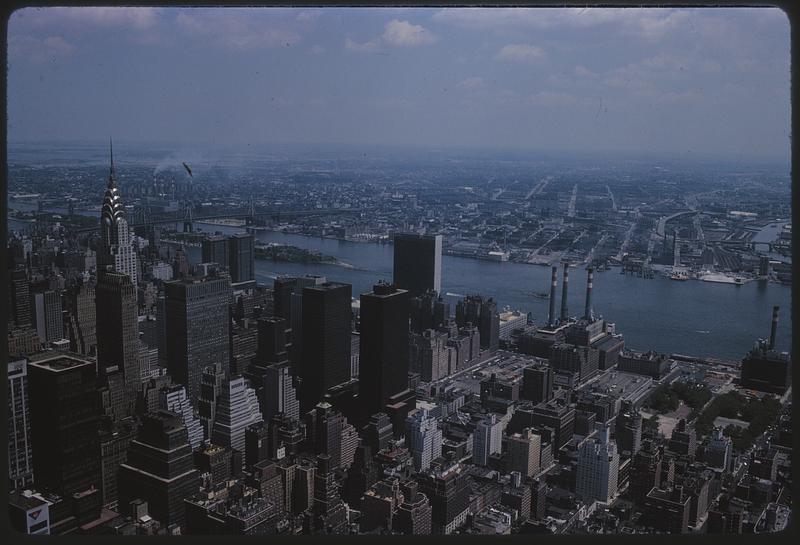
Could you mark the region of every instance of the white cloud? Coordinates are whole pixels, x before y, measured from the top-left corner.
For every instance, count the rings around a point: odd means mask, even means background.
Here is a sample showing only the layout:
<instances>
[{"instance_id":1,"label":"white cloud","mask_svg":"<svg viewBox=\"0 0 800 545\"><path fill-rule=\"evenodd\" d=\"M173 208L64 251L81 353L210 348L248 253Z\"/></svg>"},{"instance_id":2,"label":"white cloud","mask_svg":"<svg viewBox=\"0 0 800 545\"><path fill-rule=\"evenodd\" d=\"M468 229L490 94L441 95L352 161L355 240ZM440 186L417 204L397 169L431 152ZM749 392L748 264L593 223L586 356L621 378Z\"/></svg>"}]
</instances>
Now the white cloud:
<instances>
[{"instance_id":1,"label":"white cloud","mask_svg":"<svg viewBox=\"0 0 800 545\"><path fill-rule=\"evenodd\" d=\"M464 79L457 84L457 88L472 89L476 89L485 88L486 84L483 78L475 76L477 77L469 77Z\"/></svg>"},{"instance_id":2,"label":"white cloud","mask_svg":"<svg viewBox=\"0 0 800 545\"><path fill-rule=\"evenodd\" d=\"M31 36L11 36L8 41L9 55L12 58L18 58L23 57L34 62L41 62L52 61L58 58L67 56L73 53L75 46L68 42L61 36L52 36L42 39L35 38Z\"/></svg>"},{"instance_id":3,"label":"white cloud","mask_svg":"<svg viewBox=\"0 0 800 545\"><path fill-rule=\"evenodd\" d=\"M361 43L353 41L349 38L346 38L345 43L345 48L352 51L363 52L369 52L377 50L380 46L379 40L373 40L366 42Z\"/></svg>"},{"instance_id":4,"label":"white cloud","mask_svg":"<svg viewBox=\"0 0 800 545\"><path fill-rule=\"evenodd\" d=\"M542 60L547 55L541 47L528 44L510 44L503 47L497 54L495 58L499 60L521 62L529 62Z\"/></svg>"},{"instance_id":5,"label":"white cloud","mask_svg":"<svg viewBox=\"0 0 800 545\"><path fill-rule=\"evenodd\" d=\"M249 50L265 47L295 45L301 41L301 36L287 25L283 25L277 21L267 19L270 10L258 11L235 9L216 10L187 13L183 12L178 14L176 21L179 28L188 33L207 37L226 48L234 50Z\"/></svg>"},{"instance_id":6,"label":"white cloud","mask_svg":"<svg viewBox=\"0 0 800 545\"><path fill-rule=\"evenodd\" d=\"M395 19L386 24L382 39L390 45L401 47L411 47L430 44L436 41L436 37L421 25L415 25L405 21Z\"/></svg>"}]
</instances>

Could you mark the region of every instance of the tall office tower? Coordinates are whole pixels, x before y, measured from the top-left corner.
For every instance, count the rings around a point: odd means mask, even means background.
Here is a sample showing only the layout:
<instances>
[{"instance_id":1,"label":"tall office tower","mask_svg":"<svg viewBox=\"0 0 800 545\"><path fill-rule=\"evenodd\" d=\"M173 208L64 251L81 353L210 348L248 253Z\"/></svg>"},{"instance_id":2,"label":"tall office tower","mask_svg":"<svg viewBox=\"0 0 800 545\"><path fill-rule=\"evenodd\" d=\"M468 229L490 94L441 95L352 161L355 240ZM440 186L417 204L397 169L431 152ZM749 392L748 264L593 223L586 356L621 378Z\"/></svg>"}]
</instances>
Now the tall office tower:
<instances>
[{"instance_id":1,"label":"tall office tower","mask_svg":"<svg viewBox=\"0 0 800 545\"><path fill-rule=\"evenodd\" d=\"M340 465L342 449L342 432L346 421L342 415L334 410L330 404L323 401L316 405L315 409L306 415L307 431L309 440L313 443L313 453L318 454L324 454L329 456L329 464L332 470L337 469Z\"/></svg>"},{"instance_id":2,"label":"tall office tower","mask_svg":"<svg viewBox=\"0 0 800 545\"><path fill-rule=\"evenodd\" d=\"M519 472L524 477L532 477L540 468L540 459L541 437L529 428L525 428L521 433L516 433L511 435L506 439L507 443L508 460L507 467L508 472L515 471Z\"/></svg>"},{"instance_id":3,"label":"tall office tower","mask_svg":"<svg viewBox=\"0 0 800 545\"><path fill-rule=\"evenodd\" d=\"M16 361L9 361L7 365L8 395L8 467L9 489L20 490L29 485L33 480L33 467L30 422L30 412L28 392L27 363L25 359Z\"/></svg>"},{"instance_id":4,"label":"tall office tower","mask_svg":"<svg viewBox=\"0 0 800 545\"><path fill-rule=\"evenodd\" d=\"M134 499L141 499L147 502L150 515L165 526L175 524L182 526L185 520L184 499L197 492L201 484L199 472L193 467L193 456L186 429L179 415L166 411L160 411L144 416L136 437L130 444L127 461L120 466L118 481L119 505L129 505Z\"/></svg>"},{"instance_id":5,"label":"tall office tower","mask_svg":"<svg viewBox=\"0 0 800 545\"><path fill-rule=\"evenodd\" d=\"M267 423L262 421L251 425L245 429L245 448L244 455L245 465L249 467L259 462L270 459L269 436L269 429Z\"/></svg>"},{"instance_id":6,"label":"tall office tower","mask_svg":"<svg viewBox=\"0 0 800 545\"><path fill-rule=\"evenodd\" d=\"M300 418L299 404L287 352L286 337L286 323L283 318L268 317L259 319L256 355L249 369L245 375L257 393L264 420L269 421L274 416L281 413L290 418Z\"/></svg>"},{"instance_id":7,"label":"tall office tower","mask_svg":"<svg viewBox=\"0 0 800 545\"><path fill-rule=\"evenodd\" d=\"M70 350L84 356L94 356L96 352L97 339L96 332L96 310L95 287L85 282L81 282L72 286L64 293L63 300L64 306L67 313L67 337L70 342Z\"/></svg>"},{"instance_id":8,"label":"tall office tower","mask_svg":"<svg viewBox=\"0 0 800 545\"><path fill-rule=\"evenodd\" d=\"M289 356L294 374L298 375L298 370L303 359L303 291L304 287L317 286L327 283L326 277L317 275L307 275L293 279L292 290L288 295L289 301L289 318L286 318L287 331L289 332L289 339L288 346Z\"/></svg>"},{"instance_id":9,"label":"tall office tower","mask_svg":"<svg viewBox=\"0 0 800 545\"><path fill-rule=\"evenodd\" d=\"M610 439L610 429L606 427L598 432L599 437L588 439L579 447L576 476L576 494L582 498L607 504L617 495L617 487L619 460L616 443Z\"/></svg>"},{"instance_id":10,"label":"tall office tower","mask_svg":"<svg viewBox=\"0 0 800 545\"><path fill-rule=\"evenodd\" d=\"M329 455L319 454L316 459L318 465L314 476L313 505L313 532L321 534L342 534L347 532L347 511L338 493L334 470Z\"/></svg>"},{"instance_id":11,"label":"tall office tower","mask_svg":"<svg viewBox=\"0 0 800 545\"><path fill-rule=\"evenodd\" d=\"M203 369L201 375L200 394L197 399L198 413L203 430L204 438L210 441L212 428L215 418L217 404L217 400L220 394L223 385L224 377L221 373L217 372L214 366L210 365Z\"/></svg>"},{"instance_id":12,"label":"tall office tower","mask_svg":"<svg viewBox=\"0 0 800 545\"><path fill-rule=\"evenodd\" d=\"M119 273L128 275L134 288L138 283L138 264L136 251L129 231L129 227L125 215L125 208L119 190L116 183L112 149L108 184L101 209L100 246L97 253L97 263L98 271L101 275L109 269Z\"/></svg>"},{"instance_id":13,"label":"tall office tower","mask_svg":"<svg viewBox=\"0 0 800 545\"><path fill-rule=\"evenodd\" d=\"M440 327L435 323L433 306L437 298L436 292L432 290L427 290L426 292L409 298L409 310L410 330L416 333L420 333L428 329L434 329ZM442 307L438 311L443 312Z\"/></svg>"},{"instance_id":14,"label":"tall office tower","mask_svg":"<svg viewBox=\"0 0 800 545\"><path fill-rule=\"evenodd\" d=\"M224 382L220 394L217 399L217 403L211 435L211 442L218 445L234 449L244 455L245 449L245 431L247 427L259 422L263 422L263 419L256 394L243 377L236 377Z\"/></svg>"},{"instance_id":15,"label":"tall office tower","mask_svg":"<svg viewBox=\"0 0 800 545\"><path fill-rule=\"evenodd\" d=\"M405 535L429 535L431 532L432 509L427 497L418 491L418 482L411 480L401 482L400 487L403 497L403 501L398 508L393 520L393 530Z\"/></svg>"},{"instance_id":16,"label":"tall office tower","mask_svg":"<svg viewBox=\"0 0 800 545\"><path fill-rule=\"evenodd\" d=\"M327 282L320 285L303 288L302 312L303 348L300 370L301 384L300 396L302 413L306 412L316 405L323 397L327 390L350 380L350 351L351 285Z\"/></svg>"},{"instance_id":17,"label":"tall office tower","mask_svg":"<svg viewBox=\"0 0 800 545\"><path fill-rule=\"evenodd\" d=\"M252 234L234 234L229 237L229 269L232 283L248 282L254 280L254 238Z\"/></svg>"},{"instance_id":18,"label":"tall office tower","mask_svg":"<svg viewBox=\"0 0 800 545\"><path fill-rule=\"evenodd\" d=\"M103 416L108 420L115 423L132 415L135 407L135 399L132 391L127 388L122 370L114 366L105 369L99 377L98 386L98 391L100 395Z\"/></svg>"},{"instance_id":19,"label":"tall office tower","mask_svg":"<svg viewBox=\"0 0 800 545\"><path fill-rule=\"evenodd\" d=\"M275 316L282 318L290 325L292 322L292 299L291 297L294 292L297 285L297 278L284 276L274 279L273 288L274 307L273 311Z\"/></svg>"},{"instance_id":20,"label":"tall office tower","mask_svg":"<svg viewBox=\"0 0 800 545\"><path fill-rule=\"evenodd\" d=\"M359 409L364 414L374 414L382 411L392 396L408 389L409 340L408 319L409 293L405 290L399 290L385 283L377 283L371 293L362 294L360 298L361 325L359 359Z\"/></svg>"},{"instance_id":21,"label":"tall office tower","mask_svg":"<svg viewBox=\"0 0 800 545\"><path fill-rule=\"evenodd\" d=\"M390 440L393 438L393 428L392 423L388 415L384 413L376 413L371 416L368 423L362 430L362 436L365 444L369 446L374 455L388 448Z\"/></svg>"},{"instance_id":22,"label":"tall office tower","mask_svg":"<svg viewBox=\"0 0 800 545\"><path fill-rule=\"evenodd\" d=\"M361 502L360 532L369 532L379 528L391 531L393 527L392 522L395 512L404 499L400 489L400 481L395 477L388 477L375 483L364 495Z\"/></svg>"},{"instance_id":23,"label":"tall office tower","mask_svg":"<svg viewBox=\"0 0 800 545\"><path fill-rule=\"evenodd\" d=\"M174 385L162 389L160 393L160 405L161 409L172 412L180 416L183 423L186 428L189 442L194 451L200 446L204 438L203 426L186 394L186 390L184 386L180 385Z\"/></svg>"},{"instance_id":24,"label":"tall office tower","mask_svg":"<svg viewBox=\"0 0 800 545\"><path fill-rule=\"evenodd\" d=\"M99 277L96 289L97 348L98 371L102 376L107 368L117 367L123 372L126 386L130 391L138 391L141 380L141 372L139 358L139 340L136 289L129 276L118 272L106 272Z\"/></svg>"},{"instance_id":25,"label":"tall office tower","mask_svg":"<svg viewBox=\"0 0 800 545\"><path fill-rule=\"evenodd\" d=\"M420 295L431 289L439 293L441 288L442 235L420 235L408 233L394 234L393 284L399 288L407 290L414 296Z\"/></svg>"},{"instance_id":26,"label":"tall office tower","mask_svg":"<svg viewBox=\"0 0 800 545\"><path fill-rule=\"evenodd\" d=\"M491 298L486 299L482 296L478 295L469 295L457 303L455 319L459 328L463 328L469 323L478 328L480 335L480 346L484 349L497 349L499 346L499 325L500 325L496 302Z\"/></svg>"},{"instance_id":27,"label":"tall office tower","mask_svg":"<svg viewBox=\"0 0 800 545\"><path fill-rule=\"evenodd\" d=\"M200 393L200 378L205 366L214 366L217 371L228 377L230 319L229 315L230 289L230 281L228 275L213 275L200 279L188 279L164 283L165 305L166 362L169 372L177 383L186 385L189 399L197 399Z\"/></svg>"},{"instance_id":28,"label":"tall office tower","mask_svg":"<svg viewBox=\"0 0 800 545\"><path fill-rule=\"evenodd\" d=\"M471 488L465 467L460 464L454 464L442 468L432 469L418 476L419 491L427 497L432 507L432 533L448 535L465 524L469 510Z\"/></svg>"},{"instance_id":29,"label":"tall office tower","mask_svg":"<svg viewBox=\"0 0 800 545\"><path fill-rule=\"evenodd\" d=\"M522 390L519 397L537 403L549 401L553 396L554 373L552 367L544 363L528 365L523 369L523 379Z\"/></svg>"},{"instance_id":30,"label":"tall office tower","mask_svg":"<svg viewBox=\"0 0 800 545\"><path fill-rule=\"evenodd\" d=\"M531 519L536 520L543 520L546 514L546 505L547 485L545 475L534 479L531 483Z\"/></svg>"},{"instance_id":31,"label":"tall office tower","mask_svg":"<svg viewBox=\"0 0 800 545\"><path fill-rule=\"evenodd\" d=\"M348 420L343 417L344 421L342 429L341 442L340 467L346 471L353 463L359 442L359 436L354 426L346 421Z\"/></svg>"},{"instance_id":32,"label":"tall office tower","mask_svg":"<svg viewBox=\"0 0 800 545\"><path fill-rule=\"evenodd\" d=\"M365 491L375 484L379 478L377 464L373 463L372 450L368 445L360 444L356 451L353 463L347 471L347 476L344 482L342 490L342 499L352 508L358 508L361 502L361 498Z\"/></svg>"},{"instance_id":33,"label":"tall office tower","mask_svg":"<svg viewBox=\"0 0 800 545\"><path fill-rule=\"evenodd\" d=\"M33 453L33 464L37 487L51 490L63 495L69 495L99 486L99 459L98 432L100 412L99 401L96 390L95 362L70 356L57 355L27 364L31 423L31 442Z\"/></svg>"},{"instance_id":34,"label":"tall office tower","mask_svg":"<svg viewBox=\"0 0 800 545\"><path fill-rule=\"evenodd\" d=\"M532 424L537 427L548 427L554 429L554 437L550 438L549 442L553 443L553 451L555 452L569 442L573 435L575 420L575 409L558 398L548 402L539 404L534 407L532 413Z\"/></svg>"},{"instance_id":35,"label":"tall office tower","mask_svg":"<svg viewBox=\"0 0 800 545\"><path fill-rule=\"evenodd\" d=\"M224 267L228 267L229 263L229 247L227 238L224 236L215 235L204 238L201 243L201 254L203 263L216 263Z\"/></svg>"},{"instance_id":36,"label":"tall office tower","mask_svg":"<svg viewBox=\"0 0 800 545\"><path fill-rule=\"evenodd\" d=\"M424 471L430 468L432 461L441 456L443 435L436 418L423 408L413 412L406 418L406 426L408 441L408 447L412 454L415 471Z\"/></svg>"},{"instance_id":37,"label":"tall office tower","mask_svg":"<svg viewBox=\"0 0 800 545\"><path fill-rule=\"evenodd\" d=\"M232 323L230 327L230 374L245 375L255 356L257 349L257 329L254 322L247 319L238 322Z\"/></svg>"},{"instance_id":38,"label":"tall office tower","mask_svg":"<svg viewBox=\"0 0 800 545\"><path fill-rule=\"evenodd\" d=\"M492 413L478 422L475 428L473 436L473 463L482 466L488 466L490 455L502 452L502 433L503 435L502 423L497 417L496 413Z\"/></svg>"},{"instance_id":39,"label":"tall office tower","mask_svg":"<svg viewBox=\"0 0 800 545\"><path fill-rule=\"evenodd\" d=\"M292 501L292 514L297 515L313 508L315 491L316 473L316 464L307 458L300 458L295 469L294 483L292 487L293 492Z\"/></svg>"},{"instance_id":40,"label":"tall office tower","mask_svg":"<svg viewBox=\"0 0 800 545\"><path fill-rule=\"evenodd\" d=\"M31 326L32 322L31 315L30 286L24 266L15 269L11 274L9 296L10 301L9 310L9 323L18 328L27 328Z\"/></svg>"},{"instance_id":41,"label":"tall office tower","mask_svg":"<svg viewBox=\"0 0 800 545\"><path fill-rule=\"evenodd\" d=\"M190 273L190 268L187 254L182 246L176 250L172 264L173 272L173 277L177 279L184 279L188 277Z\"/></svg>"},{"instance_id":42,"label":"tall office tower","mask_svg":"<svg viewBox=\"0 0 800 545\"><path fill-rule=\"evenodd\" d=\"M630 401L623 401L620 413L617 415L615 425L615 436L618 449L622 453L628 452L628 456L633 457L639 450L641 446L642 418L641 414L633 405Z\"/></svg>"},{"instance_id":43,"label":"tall office tower","mask_svg":"<svg viewBox=\"0 0 800 545\"><path fill-rule=\"evenodd\" d=\"M34 305L32 306L34 323L40 339L46 344L63 339L63 322L61 297L59 293L55 291L49 290L48 291L35 293L33 295Z\"/></svg>"},{"instance_id":44,"label":"tall office tower","mask_svg":"<svg viewBox=\"0 0 800 545\"><path fill-rule=\"evenodd\" d=\"M112 509L117 509L118 491L118 474L119 466L127 460L128 447L135 436L136 430L133 419L128 418L118 422L103 422L99 431L100 457L100 486L102 506L108 506Z\"/></svg>"}]
</instances>

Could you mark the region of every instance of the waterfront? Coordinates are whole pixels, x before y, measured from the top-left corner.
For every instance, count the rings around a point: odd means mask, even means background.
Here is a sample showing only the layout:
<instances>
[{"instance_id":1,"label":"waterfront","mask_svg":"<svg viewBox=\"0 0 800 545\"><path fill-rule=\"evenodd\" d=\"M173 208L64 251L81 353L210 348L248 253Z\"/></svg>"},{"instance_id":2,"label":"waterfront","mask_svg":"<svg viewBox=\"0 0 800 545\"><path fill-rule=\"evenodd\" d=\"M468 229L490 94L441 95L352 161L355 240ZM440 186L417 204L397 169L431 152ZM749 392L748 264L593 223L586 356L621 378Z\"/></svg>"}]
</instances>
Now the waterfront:
<instances>
[{"instance_id":1,"label":"waterfront","mask_svg":"<svg viewBox=\"0 0 800 545\"><path fill-rule=\"evenodd\" d=\"M739 361L758 338L768 336L772 305L781 305L781 318L778 330L777 348L788 351L791 346L791 286L756 281L740 286L702 282L676 282L661 278L650 280L619 274L619 269L613 268L606 272L595 274L594 312L615 323L630 348L699 356L710 356ZM500 308L507 306L531 313L539 325L547 319L548 299L534 299L532 292L549 290L549 267L443 256L442 269L442 292L449 295L453 311L457 299L463 295L479 293L494 297ZM277 242L322 252L354 265L355 269L345 269L336 265L291 263L256 260L257 281L268 283L278 275L322 274L330 279L353 284L353 295L368 291L377 280L391 280L393 247L387 244L361 243L259 230L254 236L262 242ZM570 315L583 314L586 280L583 269L573 269L570 275ZM202 231L239 232L243 229L204 225ZM192 262L199 261L199 248L188 248ZM558 289L560 309L561 285Z\"/></svg>"}]
</instances>

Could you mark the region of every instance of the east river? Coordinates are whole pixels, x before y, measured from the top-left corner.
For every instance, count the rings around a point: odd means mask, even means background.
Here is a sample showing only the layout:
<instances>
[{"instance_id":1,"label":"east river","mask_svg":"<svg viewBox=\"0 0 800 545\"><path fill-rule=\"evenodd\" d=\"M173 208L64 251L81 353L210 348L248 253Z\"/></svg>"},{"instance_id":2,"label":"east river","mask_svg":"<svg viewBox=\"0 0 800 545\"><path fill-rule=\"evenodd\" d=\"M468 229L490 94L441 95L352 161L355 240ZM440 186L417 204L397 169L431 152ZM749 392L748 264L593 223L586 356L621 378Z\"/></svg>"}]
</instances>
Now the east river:
<instances>
[{"instance_id":1,"label":"east river","mask_svg":"<svg viewBox=\"0 0 800 545\"><path fill-rule=\"evenodd\" d=\"M776 345L780 350L791 350L791 286L755 281L740 286L697 281L678 282L664 278L644 279L620 274L620 269L613 268L607 271L595 273L593 303L595 313L616 324L617 332L623 334L627 346L635 349L740 360L759 337L769 336L772 306L780 304L781 312ZM550 268L542 266L443 256L442 271L442 291L450 299L453 312L457 299L467 294L481 294L495 298L500 309L506 306L532 314L537 324L547 319L549 300L534 297L533 292L549 292ZM389 244L361 243L267 231L256 231L257 240L287 244L333 256L355 267L351 269L336 265L291 263L256 259L257 281L269 283L278 275L324 275L330 280L352 284L354 296L367 291L380 279L392 281L393 246ZM584 268L572 268L570 274L569 315L581 315L584 310L586 275ZM201 225L202 231L238 232L242 229L213 225ZM190 261L197 262L200 258L200 248L189 248ZM560 270L556 312L560 312L561 274Z\"/></svg>"}]
</instances>

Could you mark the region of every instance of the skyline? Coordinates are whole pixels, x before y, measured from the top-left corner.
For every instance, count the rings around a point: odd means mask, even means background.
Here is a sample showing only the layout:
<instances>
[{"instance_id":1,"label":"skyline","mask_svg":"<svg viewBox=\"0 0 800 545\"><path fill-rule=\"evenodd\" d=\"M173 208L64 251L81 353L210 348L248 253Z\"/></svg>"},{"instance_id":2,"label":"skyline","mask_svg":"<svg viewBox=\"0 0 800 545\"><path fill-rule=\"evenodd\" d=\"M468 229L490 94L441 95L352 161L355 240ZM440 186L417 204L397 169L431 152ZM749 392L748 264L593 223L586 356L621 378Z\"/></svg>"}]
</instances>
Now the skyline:
<instances>
[{"instance_id":1,"label":"skyline","mask_svg":"<svg viewBox=\"0 0 800 545\"><path fill-rule=\"evenodd\" d=\"M789 24L778 9L443 9L327 8L319 9L27 8L13 13L9 21L8 142L113 139L121 141L179 141L198 147L338 144L351 147L371 143L389 147L506 148L510 151L598 153L614 152L749 156L789 161Z\"/></svg>"}]
</instances>

